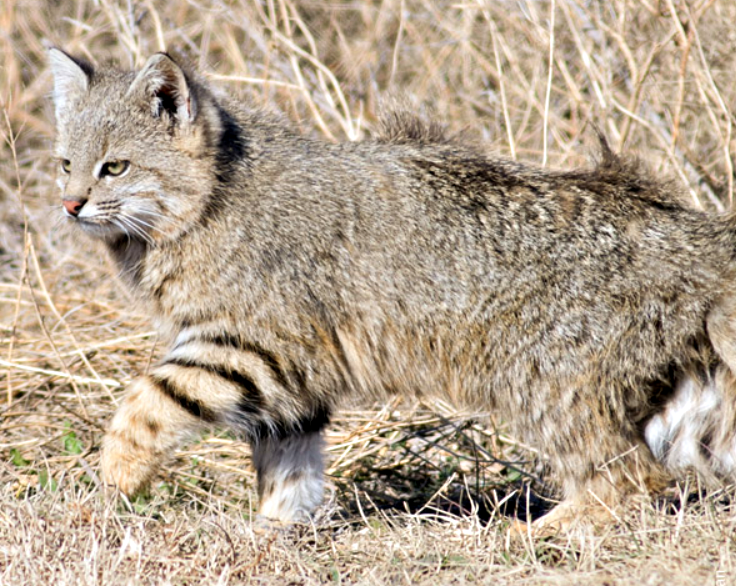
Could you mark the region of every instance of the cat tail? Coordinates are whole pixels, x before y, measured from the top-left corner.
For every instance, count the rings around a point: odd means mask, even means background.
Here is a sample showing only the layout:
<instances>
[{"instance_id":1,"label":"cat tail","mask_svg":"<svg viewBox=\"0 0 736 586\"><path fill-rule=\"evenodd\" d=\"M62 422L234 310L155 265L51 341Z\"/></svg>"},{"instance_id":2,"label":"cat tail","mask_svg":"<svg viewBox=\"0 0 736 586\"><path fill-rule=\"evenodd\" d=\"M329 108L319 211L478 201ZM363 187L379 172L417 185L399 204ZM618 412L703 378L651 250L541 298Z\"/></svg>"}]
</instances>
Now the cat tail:
<instances>
[{"instance_id":1,"label":"cat tail","mask_svg":"<svg viewBox=\"0 0 736 586\"><path fill-rule=\"evenodd\" d=\"M673 394L660 411L647 422L644 431L645 441L655 457L675 476L685 470L696 470L710 483L736 482L736 376L722 361L709 373L686 373L679 381Z\"/></svg>"}]
</instances>

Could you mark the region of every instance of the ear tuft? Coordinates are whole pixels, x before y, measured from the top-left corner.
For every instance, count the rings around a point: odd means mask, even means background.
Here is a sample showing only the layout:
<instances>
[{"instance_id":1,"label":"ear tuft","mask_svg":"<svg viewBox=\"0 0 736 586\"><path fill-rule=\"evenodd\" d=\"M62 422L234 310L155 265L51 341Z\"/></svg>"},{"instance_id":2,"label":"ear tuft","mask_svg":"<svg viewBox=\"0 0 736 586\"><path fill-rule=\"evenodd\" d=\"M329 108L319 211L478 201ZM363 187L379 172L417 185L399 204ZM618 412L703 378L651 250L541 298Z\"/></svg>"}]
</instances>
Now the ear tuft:
<instances>
[{"instance_id":1,"label":"ear tuft","mask_svg":"<svg viewBox=\"0 0 736 586\"><path fill-rule=\"evenodd\" d=\"M178 126L188 126L194 119L196 115L196 103L187 77L183 70L166 53L157 53L151 57L133 81L127 93L128 97L140 100L143 106L149 109L153 117L170 116Z\"/></svg>"},{"instance_id":2,"label":"ear tuft","mask_svg":"<svg viewBox=\"0 0 736 586\"><path fill-rule=\"evenodd\" d=\"M93 70L89 64L81 60L75 59L60 49L50 48L48 54L49 64L54 80L53 97L57 122L62 119L65 112L71 103L86 93L89 87L89 83Z\"/></svg>"}]
</instances>

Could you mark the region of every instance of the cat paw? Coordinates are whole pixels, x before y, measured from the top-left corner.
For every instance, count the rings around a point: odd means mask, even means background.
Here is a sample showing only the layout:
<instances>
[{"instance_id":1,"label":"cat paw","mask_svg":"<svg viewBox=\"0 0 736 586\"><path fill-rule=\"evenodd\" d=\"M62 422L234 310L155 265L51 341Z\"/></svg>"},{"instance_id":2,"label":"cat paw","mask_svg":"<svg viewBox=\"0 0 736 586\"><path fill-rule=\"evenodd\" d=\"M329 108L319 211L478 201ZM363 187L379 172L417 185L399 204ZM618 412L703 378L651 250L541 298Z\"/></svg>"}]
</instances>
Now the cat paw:
<instances>
[{"instance_id":1,"label":"cat paw","mask_svg":"<svg viewBox=\"0 0 736 586\"><path fill-rule=\"evenodd\" d=\"M116 434L107 434L103 441L101 461L102 477L106 485L117 489L128 497L133 496L144 490L149 483L156 470L158 459L152 454L142 449L133 442L127 441Z\"/></svg>"}]
</instances>

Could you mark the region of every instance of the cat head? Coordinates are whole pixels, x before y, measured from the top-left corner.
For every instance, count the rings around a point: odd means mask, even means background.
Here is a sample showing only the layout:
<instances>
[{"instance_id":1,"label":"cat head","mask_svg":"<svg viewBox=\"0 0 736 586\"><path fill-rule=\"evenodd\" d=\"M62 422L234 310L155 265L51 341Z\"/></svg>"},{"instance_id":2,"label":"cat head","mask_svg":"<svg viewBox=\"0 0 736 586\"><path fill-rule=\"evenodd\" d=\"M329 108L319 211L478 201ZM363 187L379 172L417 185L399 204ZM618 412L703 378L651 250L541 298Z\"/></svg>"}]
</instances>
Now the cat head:
<instances>
[{"instance_id":1,"label":"cat head","mask_svg":"<svg viewBox=\"0 0 736 586\"><path fill-rule=\"evenodd\" d=\"M201 214L217 176L217 149L223 130L222 116L216 101L204 83L195 80L167 54L154 54L139 72L126 72L108 68L95 69L86 62L72 57L59 49L50 49L49 61L54 80L53 96L57 127L55 153L64 214L89 234L112 243L127 239L154 245L163 239L175 238L189 227Z\"/></svg>"}]
</instances>

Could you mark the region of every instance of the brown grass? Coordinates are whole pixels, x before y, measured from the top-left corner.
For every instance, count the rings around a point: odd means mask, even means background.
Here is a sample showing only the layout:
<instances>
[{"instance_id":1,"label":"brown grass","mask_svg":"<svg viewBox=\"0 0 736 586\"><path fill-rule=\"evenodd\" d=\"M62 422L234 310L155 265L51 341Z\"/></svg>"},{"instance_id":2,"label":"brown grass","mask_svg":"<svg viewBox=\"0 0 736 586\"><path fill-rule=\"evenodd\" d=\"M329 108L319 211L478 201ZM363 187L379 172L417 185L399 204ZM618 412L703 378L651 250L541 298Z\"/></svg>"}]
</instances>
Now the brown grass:
<instances>
[{"instance_id":1,"label":"brown grass","mask_svg":"<svg viewBox=\"0 0 736 586\"><path fill-rule=\"evenodd\" d=\"M331 498L314 525L280 533L254 533L250 519L256 503L247 445L221 430L213 430L180 450L149 495L132 503L104 499L97 475L99 437L126 383L157 357L156 338L145 316L136 314L97 250L84 248L59 230L59 208L48 153L53 130L43 46L54 43L99 63L111 58L132 67L163 47L177 47L223 88L287 115L304 131L332 140L351 140L372 133L382 95L401 94L460 132L507 156L557 167L584 164L596 150L591 123L602 129L615 148L639 153L657 173L678 178L696 205L727 210L733 198L733 115L729 107L736 102L736 4L728 0L491 1L435 2L428 0L343 1L97 0L5 0L0 7L0 133L0 466L0 584L630 584L722 585L735 581L733 488L703 494L696 479L674 490L667 501L632 502L627 516L600 533L568 539L510 539L504 512L538 513L546 504L535 496L543 470L534 453L505 435L501 423L472 418L445 405L392 404L343 411L329 430Z\"/></svg>"}]
</instances>

